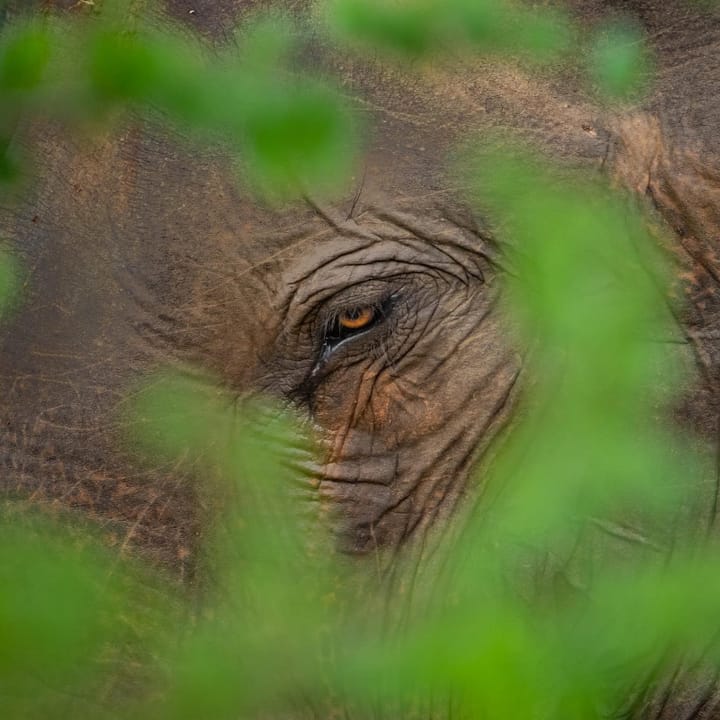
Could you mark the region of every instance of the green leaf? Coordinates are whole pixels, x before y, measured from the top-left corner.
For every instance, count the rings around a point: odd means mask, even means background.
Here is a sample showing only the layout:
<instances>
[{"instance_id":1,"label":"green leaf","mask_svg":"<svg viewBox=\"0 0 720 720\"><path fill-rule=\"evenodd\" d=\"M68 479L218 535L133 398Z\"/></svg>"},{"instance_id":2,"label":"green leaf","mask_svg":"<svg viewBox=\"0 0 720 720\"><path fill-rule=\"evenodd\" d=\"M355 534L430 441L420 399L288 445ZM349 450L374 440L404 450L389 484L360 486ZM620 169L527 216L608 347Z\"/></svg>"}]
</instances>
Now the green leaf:
<instances>
[{"instance_id":1,"label":"green leaf","mask_svg":"<svg viewBox=\"0 0 720 720\"><path fill-rule=\"evenodd\" d=\"M607 98L614 100L628 100L637 99L648 88L652 64L642 32L632 24L614 24L604 28L597 33L589 56L591 77L598 88Z\"/></svg>"},{"instance_id":2,"label":"green leaf","mask_svg":"<svg viewBox=\"0 0 720 720\"><path fill-rule=\"evenodd\" d=\"M10 90L31 90L38 86L42 80L51 56L51 44L49 35L45 30L33 25L15 28L8 37L4 37L0 50L0 87Z\"/></svg>"}]
</instances>

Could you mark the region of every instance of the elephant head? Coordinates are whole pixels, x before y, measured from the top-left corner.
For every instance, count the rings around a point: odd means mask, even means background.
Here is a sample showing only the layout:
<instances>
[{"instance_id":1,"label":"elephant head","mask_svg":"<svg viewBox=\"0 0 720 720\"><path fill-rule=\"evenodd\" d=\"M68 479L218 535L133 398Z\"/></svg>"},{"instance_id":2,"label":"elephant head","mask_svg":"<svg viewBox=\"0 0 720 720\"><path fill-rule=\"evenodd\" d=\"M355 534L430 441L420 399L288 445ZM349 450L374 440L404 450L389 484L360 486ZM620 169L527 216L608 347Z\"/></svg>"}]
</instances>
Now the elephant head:
<instances>
[{"instance_id":1,"label":"elephant head","mask_svg":"<svg viewBox=\"0 0 720 720\"><path fill-rule=\"evenodd\" d=\"M354 176L333 201L313 197L282 207L264 205L241 185L223 148L190 146L179 133L150 122L131 121L100 137L81 138L49 124L36 124L19 135L39 175L20 203L3 210L3 228L28 270L24 303L4 328L1 358L4 482L9 491L85 509L106 523L111 543L144 546L175 566L184 566L198 526L194 494L171 465L139 466L122 446L120 418L130 390L151 370L167 363L209 369L237 398L259 393L295 407L314 424L322 440L322 462L308 470L308 486L334 507L342 549L359 555L423 538L431 527L444 527L468 493L468 477L491 454L513 414L523 378L523 352L514 342L502 306L503 245L469 205L447 160L463 138L500 129L514 129L553 157L608 175L639 194L673 231L681 286L690 300L679 327L694 349L701 380L689 390L682 415L695 427L715 434L716 227L716 73L711 56L720 33L720 18L677 2L622 4L645 27L657 60L657 84L643 104L609 110L596 104L573 69L539 74L504 61L461 59L408 69L324 53L321 62L335 70L370 131ZM159 23L180 22L221 47L252 3L167 0ZM614 3L596 1L571 8L580 27L593 28L615 12ZM287 8L302 15L302 3Z\"/></svg>"}]
</instances>

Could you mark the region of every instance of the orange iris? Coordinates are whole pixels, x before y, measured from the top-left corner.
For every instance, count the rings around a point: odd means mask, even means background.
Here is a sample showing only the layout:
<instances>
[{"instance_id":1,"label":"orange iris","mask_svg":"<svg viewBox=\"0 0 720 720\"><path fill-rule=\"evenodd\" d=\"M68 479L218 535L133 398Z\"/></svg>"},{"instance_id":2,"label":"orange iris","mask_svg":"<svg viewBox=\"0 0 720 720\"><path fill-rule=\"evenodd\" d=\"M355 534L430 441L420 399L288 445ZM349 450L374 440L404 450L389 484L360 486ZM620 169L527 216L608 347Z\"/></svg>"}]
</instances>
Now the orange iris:
<instances>
[{"instance_id":1,"label":"orange iris","mask_svg":"<svg viewBox=\"0 0 720 720\"><path fill-rule=\"evenodd\" d=\"M339 325L345 329L352 330L361 329L367 326L374 320L376 310L372 307L361 307L346 311L340 314L338 318Z\"/></svg>"}]
</instances>

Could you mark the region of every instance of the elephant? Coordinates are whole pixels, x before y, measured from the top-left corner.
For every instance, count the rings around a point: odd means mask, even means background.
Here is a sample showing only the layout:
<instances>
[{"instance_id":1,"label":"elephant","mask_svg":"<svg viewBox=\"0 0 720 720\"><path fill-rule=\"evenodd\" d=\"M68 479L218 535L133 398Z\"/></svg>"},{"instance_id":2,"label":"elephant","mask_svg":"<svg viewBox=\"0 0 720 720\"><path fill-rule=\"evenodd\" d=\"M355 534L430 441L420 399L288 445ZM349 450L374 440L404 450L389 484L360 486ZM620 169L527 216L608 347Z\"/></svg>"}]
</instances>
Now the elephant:
<instances>
[{"instance_id":1,"label":"elephant","mask_svg":"<svg viewBox=\"0 0 720 720\"><path fill-rule=\"evenodd\" d=\"M672 234L677 291L685 300L677 319L678 338L697 371L688 381L674 421L691 430L712 458L718 430L718 256L713 244L720 225L719 142L714 123L720 118L720 68L713 58L720 38L720 15L681 0L588 0L568 5L581 28L592 28L621 13L631 15L644 29L657 62L655 86L640 104L608 108L596 102L574 70L542 73L488 58L436 63L416 71L359 58L327 59L371 127L360 166L340 199L310 198L281 207L261 203L241 185L222 149L189 145L177 132L141 119L87 139L44 121L18 131L17 141L33 160L37 176L19 199L1 210L2 231L28 271L22 303L3 325L0 370L4 493L77 510L100 522L108 546L142 555L191 583L204 516L193 484L171 463L139 463L123 442L122 412L141 379L166 364L207 369L237 398L260 394L290 405L312 422L322 438L323 462L308 465L308 493L318 494L333 507L339 551L359 557L421 545L438 527L442 533L473 496L467 479L488 460L514 418L524 383L523 351L513 340L501 308L502 246L458 191L446 158L467 134L513 129L552 157L604 175L636 196ZM238 0L164 0L161 22L179 23L214 47L222 47L255 4ZM646 717L716 717L718 697L704 688L701 694L669 701L660 693L645 702ZM83 13L83 3L50 3L58 12ZM703 526L713 524L715 509L710 502L700 510ZM283 9L301 15L305 4L288 2Z\"/></svg>"}]
</instances>

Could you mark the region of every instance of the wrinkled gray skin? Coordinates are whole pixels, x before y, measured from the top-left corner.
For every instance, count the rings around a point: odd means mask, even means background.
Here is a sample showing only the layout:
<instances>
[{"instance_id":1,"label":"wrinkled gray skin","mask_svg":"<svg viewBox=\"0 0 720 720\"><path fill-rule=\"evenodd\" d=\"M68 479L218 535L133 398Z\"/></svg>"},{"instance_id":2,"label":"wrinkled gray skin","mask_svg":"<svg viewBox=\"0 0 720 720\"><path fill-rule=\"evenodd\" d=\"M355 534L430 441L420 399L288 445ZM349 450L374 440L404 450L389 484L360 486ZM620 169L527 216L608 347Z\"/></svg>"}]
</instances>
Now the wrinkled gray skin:
<instances>
[{"instance_id":1,"label":"wrinkled gray skin","mask_svg":"<svg viewBox=\"0 0 720 720\"><path fill-rule=\"evenodd\" d=\"M138 123L98 139L73 136L45 126L22 133L21 141L35 159L40 177L24 200L2 212L2 226L29 269L23 305L3 331L0 358L2 478L7 492L77 508L102 521L109 544L136 548L189 576L202 519L191 483L173 467L140 465L120 442L128 393L147 372L171 362L211 369L239 398L259 391L295 405L321 432L326 450L323 469L311 482L333 509L341 549L361 555L424 540L430 527L444 528L467 493L468 472L486 457L509 420L522 379L521 353L511 346L498 305L502 240L488 237L482 218L470 214L445 162L457 139L499 127L520 131L554 157L606 173L635 192L673 232L679 292L690 300L677 329L698 364L697 378L689 384L678 420L710 441L716 434L718 272L717 239L720 217L720 19L677 0L621 2L580 2L576 17L586 29L617 11L632 12L645 27L657 55L658 81L644 106L603 112L582 92L582 79L571 71L532 78L514 67L486 62L424 69L413 76L345 60L341 72L348 94L358 96L372 134L362 165L340 202L306 202L281 210L264 208L241 189L222 150L190 151L181 138ZM168 13L219 45L251 4L233 0L168 0ZM712 693L662 690L638 701L632 712L648 717L718 717ZM384 302L385 320L324 352L325 327L339 311ZM714 511L710 501L699 513L711 523Z\"/></svg>"}]
</instances>

